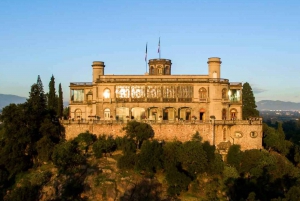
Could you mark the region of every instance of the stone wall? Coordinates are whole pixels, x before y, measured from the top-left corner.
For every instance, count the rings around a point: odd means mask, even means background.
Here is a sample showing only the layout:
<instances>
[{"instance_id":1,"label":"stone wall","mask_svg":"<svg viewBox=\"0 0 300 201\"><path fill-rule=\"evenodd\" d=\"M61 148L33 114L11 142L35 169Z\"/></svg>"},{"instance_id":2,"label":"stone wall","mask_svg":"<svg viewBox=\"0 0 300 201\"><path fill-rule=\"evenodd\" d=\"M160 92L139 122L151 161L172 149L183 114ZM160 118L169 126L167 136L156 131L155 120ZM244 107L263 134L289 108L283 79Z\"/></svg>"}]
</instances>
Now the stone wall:
<instances>
[{"instance_id":1,"label":"stone wall","mask_svg":"<svg viewBox=\"0 0 300 201\"><path fill-rule=\"evenodd\" d=\"M155 133L154 138L160 140L171 141L175 139L182 141L187 141L191 139L193 135L198 131L204 141L209 141L211 145L212 143L218 146L223 143L236 144L240 144L242 150L251 149L262 149L262 123L253 124L249 124L245 121L240 122L219 124L212 123L200 123L194 124L190 123L186 124L180 123L166 124L162 124L156 123L151 125ZM71 124L64 124L66 132L66 139L70 139L75 138L79 134L88 131L91 133L98 135L106 134L107 135L119 136L121 137L126 134L122 128L126 126L126 124L113 123L111 124L83 124L73 123ZM256 136L253 134L254 132Z\"/></svg>"}]
</instances>

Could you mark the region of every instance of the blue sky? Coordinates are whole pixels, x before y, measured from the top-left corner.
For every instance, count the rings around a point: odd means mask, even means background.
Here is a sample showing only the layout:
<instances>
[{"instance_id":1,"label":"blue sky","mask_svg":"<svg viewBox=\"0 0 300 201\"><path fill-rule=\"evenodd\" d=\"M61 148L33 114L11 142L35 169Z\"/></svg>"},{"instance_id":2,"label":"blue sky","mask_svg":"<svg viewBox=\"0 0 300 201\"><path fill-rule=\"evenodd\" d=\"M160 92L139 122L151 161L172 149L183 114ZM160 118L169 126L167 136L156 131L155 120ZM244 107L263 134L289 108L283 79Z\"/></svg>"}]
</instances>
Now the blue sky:
<instances>
[{"instance_id":1,"label":"blue sky","mask_svg":"<svg viewBox=\"0 0 300 201\"><path fill-rule=\"evenodd\" d=\"M158 57L157 50L159 35L161 39L161 57L172 60L172 74L207 74L207 57L218 57L222 58L221 77L226 78L233 82L249 82L253 89L257 101L262 100L278 100L300 102L300 83L299 79L300 71L300 1L264 1L258 0L238 1L228 0L224 1L200 0L153 0L149 1L133 0L116 0L112 1L90 0L81 1L77 0L68 1L50 0L0 0L0 93L11 94L28 97L31 85L36 82L37 75L41 76L46 92L52 73L58 87L58 83L62 83L65 100L69 100L69 82L92 82L92 70L91 65L93 61L105 61L105 74L145 74L145 45L148 41L148 59Z\"/></svg>"}]
</instances>

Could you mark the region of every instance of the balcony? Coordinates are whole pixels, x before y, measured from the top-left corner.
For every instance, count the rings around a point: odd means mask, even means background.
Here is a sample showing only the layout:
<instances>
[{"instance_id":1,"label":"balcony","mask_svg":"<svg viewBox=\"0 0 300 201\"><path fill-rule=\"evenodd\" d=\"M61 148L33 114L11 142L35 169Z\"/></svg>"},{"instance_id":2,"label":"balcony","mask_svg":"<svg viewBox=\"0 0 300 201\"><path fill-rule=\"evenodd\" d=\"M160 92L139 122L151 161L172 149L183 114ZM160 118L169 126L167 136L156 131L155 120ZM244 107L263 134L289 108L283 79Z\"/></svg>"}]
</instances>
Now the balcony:
<instances>
[{"instance_id":1,"label":"balcony","mask_svg":"<svg viewBox=\"0 0 300 201\"><path fill-rule=\"evenodd\" d=\"M192 102L192 98L178 98L178 102Z\"/></svg>"},{"instance_id":2,"label":"balcony","mask_svg":"<svg viewBox=\"0 0 300 201\"><path fill-rule=\"evenodd\" d=\"M222 98L222 103L229 103L231 101L227 98Z\"/></svg>"},{"instance_id":3,"label":"balcony","mask_svg":"<svg viewBox=\"0 0 300 201\"><path fill-rule=\"evenodd\" d=\"M199 102L205 102L206 103L207 102L207 98L199 98Z\"/></svg>"}]
</instances>

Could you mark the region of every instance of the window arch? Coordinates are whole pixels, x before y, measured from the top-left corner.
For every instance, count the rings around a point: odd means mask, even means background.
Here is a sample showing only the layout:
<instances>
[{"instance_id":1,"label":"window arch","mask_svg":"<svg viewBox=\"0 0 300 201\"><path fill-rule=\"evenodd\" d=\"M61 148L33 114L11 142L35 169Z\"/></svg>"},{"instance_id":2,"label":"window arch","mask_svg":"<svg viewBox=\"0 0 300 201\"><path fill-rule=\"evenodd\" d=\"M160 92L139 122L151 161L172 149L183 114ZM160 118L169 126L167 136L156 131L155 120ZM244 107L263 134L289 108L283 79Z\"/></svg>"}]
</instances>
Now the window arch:
<instances>
[{"instance_id":1,"label":"window arch","mask_svg":"<svg viewBox=\"0 0 300 201\"><path fill-rule=\"evenodd\" d=\"M169 72L169 68L168 65L165 69L165 75L169 75L170 73Z\"/></svg>"},{"instance_id":2,"label":"window arch","mask_svg":"<svg viewBox=\"0 0 300 201\"><path fill-rule=\"evenodd\" d=\"M226 120L227 114L225 113L227 113L225 108L223 109L222 110L222 119L225 120Z\"/></svg>"},{"instance_id":3,"label":"window arch","mask_svg":"<svg viewBox=\"0 0 300 201\"><path fill-rule=\"evenodd\" d=\"M231 121L232 120L236 120L237 116L237 110L234 108L230 110Z\"/></svg>"},{"instance_id":4,"label":"window arch","mask_svg":"<svg viewBox=\"0 0 300 201\"><path fill-rule=\"evenodd\" d=\"M207 90L203 87L199 89L199 98L202 99L207 98Z\"/></svg>"},{"instance_id":5,"label":"window arch","mask_svg":"<svg viewBox=\"0 0 300 201\"><path fill-rule=\"evenodd\" d=\"M103 92L103 98L110 98L110 89L106 88Z\"/></svg>"},{"instance_id":6,"label":"window arch","mask_svg":"<svg viewBox=\"0 0 300 201\"><path fill-rule=\"evenodd\" d=\"M80 120L82 117L82 111L80 109L76 109L74 112L74 118Z\"/></svg>"},{"instance_id":7,"label":"window arch","mask_svg":"<svg viewBox=\"0 0 300 201\"><path fill-rule=\"evenodd\" d=\"M224 88L222 90L222 99L226 99L227 97L227 90L228 89Z\"/></svg>"},{"instance_id":8,"label":"window arch","mask_svg":"<svg viewBox=\"0 0 300 201\"><path fill-rule=\"evenodd\" d=\"M217 78L218 76L216 71L214 71L213 74L213 78Z\"/></svg>"},{"instance_id":9,"label":"window arch","mask_svg":"<svg viewBox=\"0 0 300 201\"><path fill-rule=\"evenodd\" d=\"M104 118L105 120L109 120L111 115L110 114L110 109L108 108L107 107L104 111Z\"/></svg>"},{"instance_id":10,"label":"window arch","mask_svg":"<svg viewBox=\"0 0 300 201\"><path fill-rule=\"evenodd\" d=\"M151 66L151 75L154 75L155 74L155 70L153 66Z\"/></svg>"}]
</instances>

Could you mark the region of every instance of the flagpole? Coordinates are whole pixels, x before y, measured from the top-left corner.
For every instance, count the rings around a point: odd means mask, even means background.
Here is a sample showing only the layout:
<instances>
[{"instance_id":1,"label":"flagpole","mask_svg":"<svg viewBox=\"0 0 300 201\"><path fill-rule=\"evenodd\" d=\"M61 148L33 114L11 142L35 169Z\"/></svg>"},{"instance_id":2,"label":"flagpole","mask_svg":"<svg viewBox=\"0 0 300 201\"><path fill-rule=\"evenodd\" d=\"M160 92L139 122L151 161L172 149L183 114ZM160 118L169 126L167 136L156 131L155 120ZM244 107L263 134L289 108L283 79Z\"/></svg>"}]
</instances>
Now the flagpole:
<instances>
[{"instance_id":1,"label":"flagpole","mask_svg":"<svg viewBox=\"0 0 300 201\"><path fill-rule=\"evenodd\" d=\"M159 59L161 59L161 52L160 41L160 37L159 37L158 50L159 55Z\"/></svg>"},{"instance_id":2,"label":"flagpole","mask_svg":"<svg viewBox=\"0 0 300 201\"><path fill-rule=\"evenodd\" d=\"M145 62L146 72L147 74L147 44L146 42L146 46L145 57Z\"/></svg>"}]
</instances>

